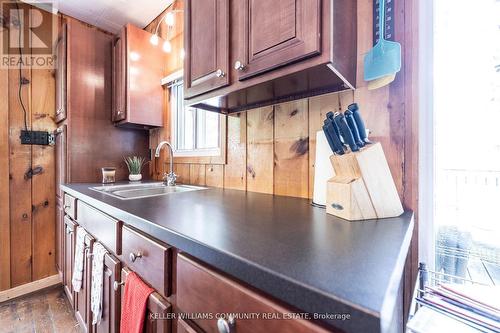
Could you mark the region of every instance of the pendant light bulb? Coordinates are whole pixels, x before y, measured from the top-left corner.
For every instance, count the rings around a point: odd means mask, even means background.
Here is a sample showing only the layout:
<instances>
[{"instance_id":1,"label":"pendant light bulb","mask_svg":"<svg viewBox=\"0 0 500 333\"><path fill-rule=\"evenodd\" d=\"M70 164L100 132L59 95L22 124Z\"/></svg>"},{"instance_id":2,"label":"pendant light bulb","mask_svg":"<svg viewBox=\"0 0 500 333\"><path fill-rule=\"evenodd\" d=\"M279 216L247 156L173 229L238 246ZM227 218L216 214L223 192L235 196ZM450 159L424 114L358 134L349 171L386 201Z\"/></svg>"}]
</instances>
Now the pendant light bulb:
<instances>
[{"instance_id":1,"label":"pendant light bulb","mask_svg":"<svg viewBox=\"0 0 500 333\"><path fill-rule=\"evenodd\" d=\"M172 12L168 12L166 15L165 20L165 24L166 22L167 26L172 27L174 26L174 14Z\"/></svg>"},{"instance_id":2,"label":"pendant light bulb","mask_svg":"<svg viewBox=\"0 0 500 333\"><path fill-rule=\"evenodd\" d=\"M155 35L152 35L150 39L150 43L156 46L156 44L157 46L159 42L159 38L157 34L153 34Z\"/></svg>"},{"instance_id":3,"label":"pendant light bulb","mask_svg":"<svg viewBox=\"0 0 500 333\"><path fill-rule=\"evenodd\" d=\"M169 53L172 51L172 47L171 43L168 40L163 43L163 51L167 53Z\"/></svg>"}]
</instances>

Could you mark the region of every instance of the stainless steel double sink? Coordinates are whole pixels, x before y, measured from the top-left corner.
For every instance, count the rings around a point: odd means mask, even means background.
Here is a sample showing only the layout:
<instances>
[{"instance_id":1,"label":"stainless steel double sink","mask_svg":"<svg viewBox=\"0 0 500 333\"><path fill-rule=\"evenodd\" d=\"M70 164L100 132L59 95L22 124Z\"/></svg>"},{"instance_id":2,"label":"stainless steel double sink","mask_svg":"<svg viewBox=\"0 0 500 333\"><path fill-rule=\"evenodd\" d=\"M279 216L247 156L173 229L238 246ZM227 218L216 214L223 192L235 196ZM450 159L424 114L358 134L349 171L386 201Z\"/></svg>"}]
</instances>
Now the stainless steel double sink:
<instances>
[{"instance_id":1,"label":"stainless steel double sink","mask_svg":"<svg viewBox=\"0 0 500 333\"><path fill-rule=\"evenodd\" d=\"M161 182L155 183L126 184L122 185L106 185L93 187L89 187L89 189L114 197L122 200L126 200L144 198L184 192L202 190L206 189L205 187L201 187L188 185L183 185L167 186Z\"/></svg>"}]
</instances>

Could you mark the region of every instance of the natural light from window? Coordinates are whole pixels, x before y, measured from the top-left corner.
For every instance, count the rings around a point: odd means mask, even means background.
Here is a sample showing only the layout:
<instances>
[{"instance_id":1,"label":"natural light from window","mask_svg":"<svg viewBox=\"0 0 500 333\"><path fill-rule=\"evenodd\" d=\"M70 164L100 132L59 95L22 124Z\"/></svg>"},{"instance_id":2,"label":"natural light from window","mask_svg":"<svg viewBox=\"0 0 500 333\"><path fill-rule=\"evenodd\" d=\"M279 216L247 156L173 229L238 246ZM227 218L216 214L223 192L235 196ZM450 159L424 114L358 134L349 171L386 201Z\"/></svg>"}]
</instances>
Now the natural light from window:
<instances>
[{"instance_id":1,"label":"natural light from window","mask_svg":"<svg viewBox=\"0 0 500 333\"><path fill-rule=\"evenodd\" d=\"M500 0L438 0L434 2L434 74L435 196L434 228L436 243L436 270L489 284L500 284Z\"/></svg>"}]
</instances>

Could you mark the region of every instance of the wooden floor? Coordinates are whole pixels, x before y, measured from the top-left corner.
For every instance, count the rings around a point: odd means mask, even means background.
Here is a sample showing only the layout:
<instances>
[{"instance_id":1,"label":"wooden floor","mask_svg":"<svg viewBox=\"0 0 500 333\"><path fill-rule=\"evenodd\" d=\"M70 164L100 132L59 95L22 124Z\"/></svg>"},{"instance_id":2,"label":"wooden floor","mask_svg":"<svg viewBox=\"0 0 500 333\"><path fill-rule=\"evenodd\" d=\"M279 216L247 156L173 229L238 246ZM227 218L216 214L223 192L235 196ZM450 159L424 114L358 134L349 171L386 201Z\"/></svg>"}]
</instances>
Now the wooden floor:
<instances>
[{"instance_id":1,"label":"wooden floor","mask_svg":"<svg viewBox=\"0 0 500 333\"><path fill-rule=\"evenodd\" d=\"M80 332L76 319L74 317L71 307L64 294L62 287L57 287L49 290L16 299L0 304L0 331L3 333L46 332L65 333Z\"/></svg>"}]
</instances>

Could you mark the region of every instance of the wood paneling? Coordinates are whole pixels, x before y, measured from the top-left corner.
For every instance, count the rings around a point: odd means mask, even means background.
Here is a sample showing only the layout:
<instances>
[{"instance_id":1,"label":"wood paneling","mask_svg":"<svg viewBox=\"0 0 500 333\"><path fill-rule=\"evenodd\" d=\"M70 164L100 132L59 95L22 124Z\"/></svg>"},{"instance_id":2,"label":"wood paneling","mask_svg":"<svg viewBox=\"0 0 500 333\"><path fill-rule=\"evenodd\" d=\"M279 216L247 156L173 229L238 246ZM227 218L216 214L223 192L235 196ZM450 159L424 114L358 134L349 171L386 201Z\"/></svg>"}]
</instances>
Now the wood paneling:
<instances>
[{"instance_id":1,"label":"wood paneling","mask_svg":"<svg viewBox=\"0 0 500 333\"><path fill-rule=\"evenodd\" d=\"M32 194L33 216L32 233L33 241L32 280L37 280L56 273L55 264L55 163L54 156L55 150L54 146L32 146L32 167L42 167L42 173L33 177L32 184ZM32 129L53 132L56 128L54 121L56 108L55 103L55 81L53 71L48 69L32 69L32 76L32 96L31 100L32 122ZM52 14L43 11L43 20L49 20Z\"/></svg>"},{"instance_id":2,"label":"wood paneling","mask_svg":"<svg viewBox=\"0 0 500 333\"><path fill-rule=\"evenodd\" d=\"M10 153L10 221L11 243L11 288L32 281L31 277L32 241L31 243L32 215L31 211L32 179L24 177L26 173L32 166L32 147L28 145L21 145L19 138L21 130L25 128L25 121L27 128L31 128L31 105L30 101L32 84L22 85L20 94L26 111L26 119L18 96L20 79L21 77L31 81L31 68L23 68L20 74L19 68L9 68L9 119L10 135L9 139ZM17 31L10 31L16 39Z\"/></svg>"},{"instance_id":3,"label":"wood paneling","mask_svg":"<svg viewBox=\"0 0 500 333\"><path fill-rule=\"evenodd\" d=\"M228 117L227 140L227 164L225 165L224 176L224 186L227 188L245 190L246 188L246 113L242 113L235 116Z\"/></svg>"},{"instance_id":4,"label":"wood paneling","mask_svg":"<svg viewBox=\"0 0 500 333\"><path fill-rule=\"evenodd\" d=\"M274 115L274 109L272 106L258 109L247 114L247 164L246 168L247 174L247 190L252 191L266 193L273 193L274 169Z\"/></svg>"},{"instance_id":5,"label":"wood paneling","mask_svg":"<svg viewBox=\"0 0 500 333\"><path fill-rule=\"evenodd\" d=\"M8 93L9 89L8 72L6 69L0 69L0 118L3 121L0 121L0 202L2 203L0 206L0 290L8 289L10 286L10 214L9 175L10 171L9 164L10 161L9 156L9 102Z\"/></svg>"},{"instance_id":6,"label":"wood paneling","mask_svg":"<svg viewBox=\"0 0 500 333\"><path fill-rule=\"evenodd\" d=\"M309 161L308 156L309 152L308 123L308 101L305 99L275 106L275 126L274 131L275 145L274 162L275 166L274 171L274 194L298 197L303 197L307 198L309 194Z\"/></svg>"}]
</instances>

